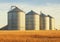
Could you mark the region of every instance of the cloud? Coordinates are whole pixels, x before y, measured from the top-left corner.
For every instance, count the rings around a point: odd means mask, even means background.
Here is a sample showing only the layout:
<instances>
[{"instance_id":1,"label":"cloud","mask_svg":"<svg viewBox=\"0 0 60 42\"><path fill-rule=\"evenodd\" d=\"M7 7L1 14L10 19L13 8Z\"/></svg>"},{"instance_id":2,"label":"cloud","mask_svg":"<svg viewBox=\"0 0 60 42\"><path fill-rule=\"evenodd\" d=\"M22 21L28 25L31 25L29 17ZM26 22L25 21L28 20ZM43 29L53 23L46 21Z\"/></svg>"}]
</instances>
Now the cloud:
<instances>
[{"instance_id":1,"label":"cloud","mask_svg":"<svg viewBox=\"0 0 60 42\"><path fill-rule=\"evenodd\" d=\"M11 4L15 3L19 3L20 5L20 3L32 5L46 5L46 3L58 4L60 4L60 0L0 0L0 3L13 3Z\"/></svg>"}]
</instances>

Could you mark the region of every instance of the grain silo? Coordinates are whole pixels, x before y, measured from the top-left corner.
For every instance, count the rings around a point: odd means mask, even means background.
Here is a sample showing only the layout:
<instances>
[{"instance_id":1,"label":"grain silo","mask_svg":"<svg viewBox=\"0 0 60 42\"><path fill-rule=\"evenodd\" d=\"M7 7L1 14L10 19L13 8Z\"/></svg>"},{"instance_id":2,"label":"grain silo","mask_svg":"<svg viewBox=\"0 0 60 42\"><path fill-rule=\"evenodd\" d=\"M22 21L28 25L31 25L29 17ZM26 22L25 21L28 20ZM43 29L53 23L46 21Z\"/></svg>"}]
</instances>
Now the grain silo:
<instances>
[{"instance_id":1,"label":"grain silo","mask_svg":"<svg viewBox=\"0 0 60 42\"><path fill-rule=\"evenodd\" d=\"M40 30L45 30L46 23L44 22L46 22L45 19L46 15L45 14L41 12L40 15Z\"/></svg>"},{"instance_id":2,"label":"grain silo","mask_svg":"<svg viewBox=\"0 0 60 42\"><path fill-rule=\"evenodd\" d=\"M55 30L55 20L52 16L48 15L47 15L49 18L49 27L50 25L49 29L51 30Z\"/></svg>"},{"instance_id":3,"label":"grain silo","mask_svg":"<svg viewBox=\"0 0 60 42\"><path fill-rule=\"evenodd\" d=\"M25 15L24 11L23 11L17 7L16 6L12 6L10 11L8 13L8 30L25 30Z\"/></svg>"},{"instance_id":4,"label":"grain silo","mask_svg":"<svg viewBox=\"0 0 60 42\"><path fill-rule=\"evenodd\" d=\"M45 18L45 30L49 30L50 26L49 28L50 24L49 21L49 17L47 15Z\"/></svg>"},{"instance_id":5,"label":"grain silo","mask_svg":"<svg viewBox=\"0 0 60 42\"><path fill-rule=\"evenodd\" d=\"M26 14L26 30L39 30L39 21L40 23L39 18L39 14L38 14L32 10L30 12Z\"/></svg>"}]
</instances>

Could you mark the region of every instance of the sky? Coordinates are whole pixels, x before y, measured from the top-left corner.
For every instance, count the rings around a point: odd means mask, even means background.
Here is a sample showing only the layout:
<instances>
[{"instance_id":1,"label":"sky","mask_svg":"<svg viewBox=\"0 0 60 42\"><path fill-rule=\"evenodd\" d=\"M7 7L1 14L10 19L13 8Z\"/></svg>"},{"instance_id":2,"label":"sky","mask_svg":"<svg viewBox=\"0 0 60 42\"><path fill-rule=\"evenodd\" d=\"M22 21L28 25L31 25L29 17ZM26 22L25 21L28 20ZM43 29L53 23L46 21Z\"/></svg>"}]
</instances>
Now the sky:
<instances>
[{"instance_id":1,"label":"sky","mask_svg":"<svg viewBox=\"0 0 60 42\"><path fill-rule=\"evenodd\" d=\"M7 15L9 15L7 13L11 8L12 5L19 7L21 9L26 13L30 11L31 10L33 10L39 14L40 14L40 12L41 10L44 14L49 15L50 15L55 18L55 28L60 29L59 26L60 28L60 0L0 0L0 28L7 25L8 23L8 19L7 21L8 17Z\"/></svg>"}]
</instances>

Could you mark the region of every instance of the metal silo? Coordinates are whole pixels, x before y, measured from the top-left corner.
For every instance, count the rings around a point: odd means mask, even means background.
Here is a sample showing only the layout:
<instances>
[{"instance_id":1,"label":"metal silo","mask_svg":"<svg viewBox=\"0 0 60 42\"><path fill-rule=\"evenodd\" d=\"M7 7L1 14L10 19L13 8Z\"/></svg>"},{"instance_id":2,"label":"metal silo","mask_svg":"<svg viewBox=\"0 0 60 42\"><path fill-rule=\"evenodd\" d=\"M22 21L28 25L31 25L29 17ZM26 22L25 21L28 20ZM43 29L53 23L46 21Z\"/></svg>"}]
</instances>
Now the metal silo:
<instances>
[{"instance_id":1,"label":"metal silo","mask_svg":"<svg viewBox=\"0 0 60 42\"><path fill-rule=\"evenodd\" d=\"M39 14L38 14L35 12L31 10L30 12L26 14L26 30L39 30L39 21L40 23L39 18Z\"/></svg>"},{"instance_id":2,"label":"metal silo","mask_svg":"<svg viewBox=\"0 0 60 42\"><path fill-rule=\"evenodd\" d=\"M46 18L45 20L46 15L45 14L41 12L40 15L40 30L45 30L45 26L46 24L45 22Z\"/></svg>"},{"instance_id":3,"label":"metal silo","mask_svg":"<svg viewBox=\"0 0 60 42\"><path fill-rule=\"evenodd\" d=\"M51 30L55 30L55 20L52 16L48 15L49 19L49 23L50 27L49 29Z\"/></svg>"},{"instance_id":4,"label":"metal silo","mask_svg":"<svg viewBox=\"0 0 60 42\"><path fill-rule=\"evenodd\" d=\"M51 19L52 30L55 30L55 20L56 19L52 18Z\"/></svg>"},{"instance_id":5,"label":"metal silo","mask_svg":"<svg viewBox=\"0 0 60 42\"><path fill-rule=\"evenodd\" d=\"M8 29L11 30L25 30L25 15L24 11L23 11L17 7L16 6L12 6L10 11L8 13Z\"/></svg>"},{"instance_id":6,"label":"metal silo","mask_svg":"<svg viewBox=\"0 0 60 42\"><path fill-rule=\"evenodd\" d=\"M49 21L49 17L47 15L45 18L45 30L49 30L49 25L50 25Z\"/></svg>"}]
</instances>

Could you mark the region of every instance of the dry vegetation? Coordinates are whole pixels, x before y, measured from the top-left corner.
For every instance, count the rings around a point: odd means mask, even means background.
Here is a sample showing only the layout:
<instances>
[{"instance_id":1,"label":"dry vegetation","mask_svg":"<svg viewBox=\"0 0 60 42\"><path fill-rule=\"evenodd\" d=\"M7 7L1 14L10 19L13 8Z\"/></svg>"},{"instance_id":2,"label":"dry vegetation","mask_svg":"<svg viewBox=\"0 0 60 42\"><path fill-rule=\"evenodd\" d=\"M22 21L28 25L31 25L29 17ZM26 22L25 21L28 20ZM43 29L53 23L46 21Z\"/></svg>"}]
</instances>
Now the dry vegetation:
<instances>
[{"instance_id":1,"label":"dry vegetation","mask_svg":"<svg viewBox=\"0 0 60 42\"><path fill-rule=\"evenodd\" d=\"M44 30L36 31L14 31L16 30L12 31L6 31L2 30L4 31L0 31L0 42L60 42L60 31L42 31Z\"/></svg>"}]
</instances>

